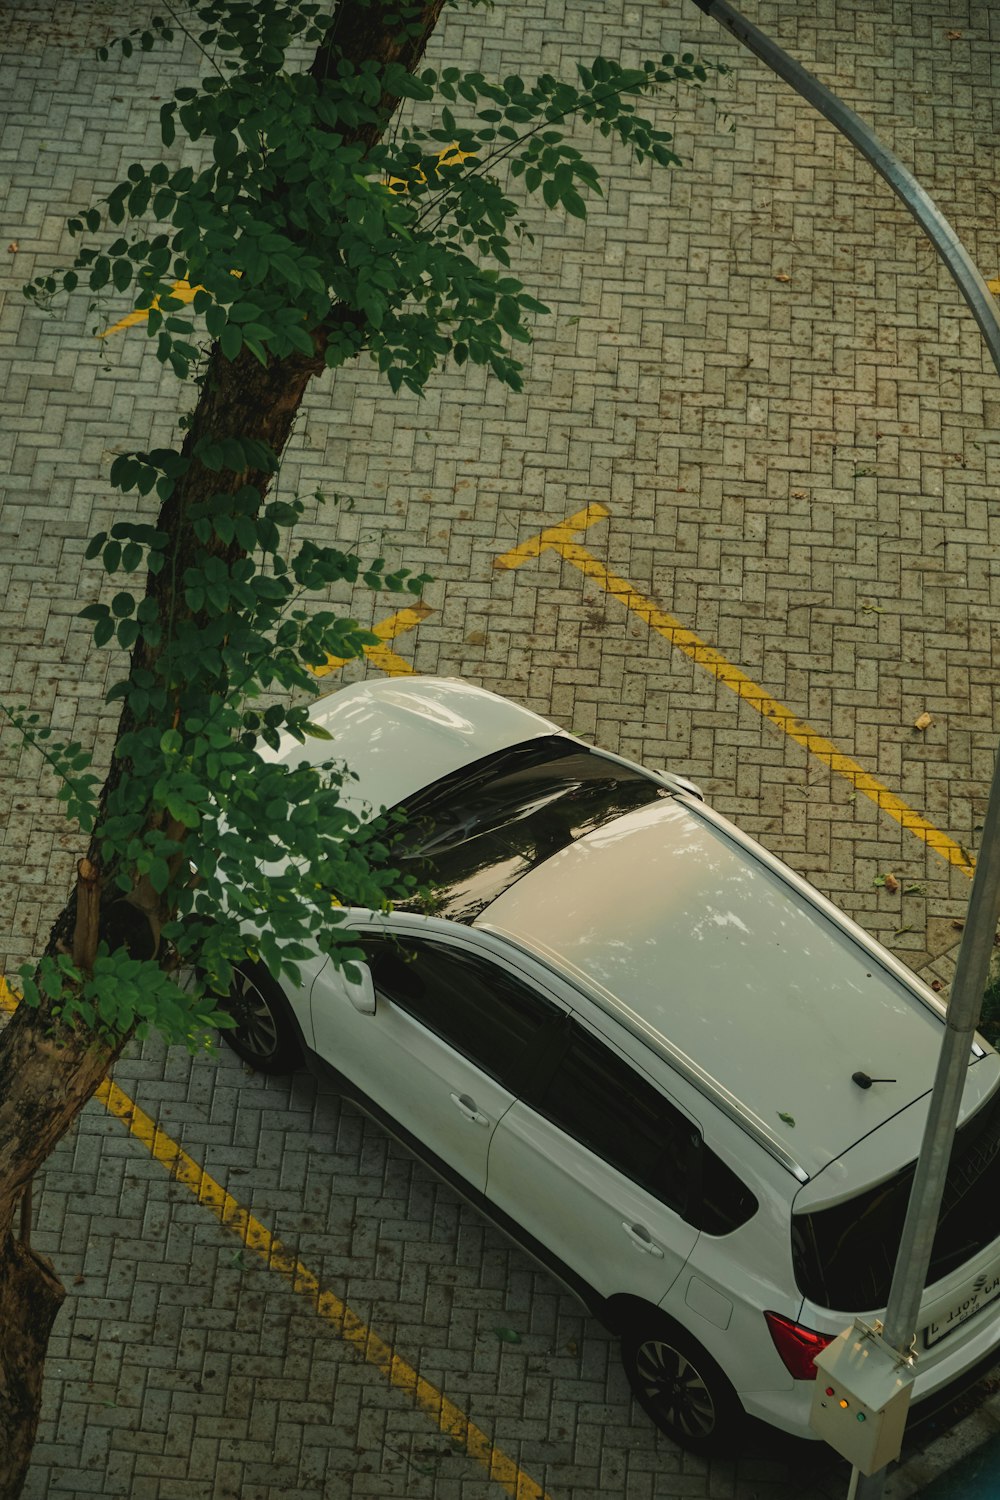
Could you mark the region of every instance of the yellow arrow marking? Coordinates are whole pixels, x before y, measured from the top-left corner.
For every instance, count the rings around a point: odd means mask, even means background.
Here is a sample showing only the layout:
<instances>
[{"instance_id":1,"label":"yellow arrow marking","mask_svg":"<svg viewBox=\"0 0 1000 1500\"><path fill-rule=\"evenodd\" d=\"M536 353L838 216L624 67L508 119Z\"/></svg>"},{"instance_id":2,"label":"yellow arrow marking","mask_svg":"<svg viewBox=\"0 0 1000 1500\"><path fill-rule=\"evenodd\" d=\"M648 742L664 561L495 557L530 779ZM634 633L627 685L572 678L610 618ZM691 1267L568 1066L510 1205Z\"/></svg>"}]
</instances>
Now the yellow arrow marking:
<instances>
[{"instance_id":1,"label":"yellow arrow marking","mask_svg":"<svg viewBox=\"0 0 1000 1500\"><path fill-rule=\"evenodd\" d=\"M379 637L380 641L386 641L414 628L433 611L428 605L417 603L390 616L372 627L372 633ZM405 675L415 675L415 670L411 664L384 645L364 646L364 654L372 663L390 676ZM354 658L342 658L330 657L324 665L312 669L315 676L323 676L345 665Z\"/></svg>"},{"instance_id":2,"label":"yellow arrow marking","mask_svg":"<svg viewBox=\"0 0 1000 1500\"><path fill-rule=\"evenodd\" d=\"M679 620L658 608L626 580L612 573L573 537L609 513L605 507L594 504L557 525L547 529L495 560L497 568L515 568L546 550L554 550L671 643L812 754L941 856L971 877L974 872L974 863L966 850L908 806L901 798L772 696Z\"/></svg>"},{"instance_id":3,"label":"yellow arrow marking","mask_svg":"<svg viewBox=\"0 0 1000 1500\"><path fill-rule=\"evenodd\" d=\"M94 1095L117 1118L174 1179L181 1183L268 1268L282 1276L294 1292L305 1297L324 1321L395 1387L435 1421L442 1433L461 1445L514 1500L550 1500L549 1496L460 1409L427 1380L422 1377L330 1290L323 1289L317 1276L179 1146L117 1084L105 1078ZM0 1009L12 1013L19 1001L0 977Z\"/></svg>"}]
</instances>

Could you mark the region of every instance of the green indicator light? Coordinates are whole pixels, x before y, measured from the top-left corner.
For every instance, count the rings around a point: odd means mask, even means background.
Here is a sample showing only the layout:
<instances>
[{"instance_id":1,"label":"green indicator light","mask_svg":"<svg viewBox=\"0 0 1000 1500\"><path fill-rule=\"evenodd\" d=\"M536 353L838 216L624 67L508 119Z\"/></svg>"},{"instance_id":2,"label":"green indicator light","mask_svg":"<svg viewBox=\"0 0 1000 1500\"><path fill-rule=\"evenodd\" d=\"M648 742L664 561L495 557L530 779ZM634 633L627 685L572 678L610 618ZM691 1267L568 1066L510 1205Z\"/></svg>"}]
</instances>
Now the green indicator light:
<instances>
[{"instance_id":1,"label":"green indicator light","mask_svg":"<svg viewBox=\"0 0 1000 1500\"><path fill-rule=\"evenodd\" d=\"M858 1413L856 1420L862 1423L866 1421L866 1417L864 1413Z\"/></svg>"}]
</instances>

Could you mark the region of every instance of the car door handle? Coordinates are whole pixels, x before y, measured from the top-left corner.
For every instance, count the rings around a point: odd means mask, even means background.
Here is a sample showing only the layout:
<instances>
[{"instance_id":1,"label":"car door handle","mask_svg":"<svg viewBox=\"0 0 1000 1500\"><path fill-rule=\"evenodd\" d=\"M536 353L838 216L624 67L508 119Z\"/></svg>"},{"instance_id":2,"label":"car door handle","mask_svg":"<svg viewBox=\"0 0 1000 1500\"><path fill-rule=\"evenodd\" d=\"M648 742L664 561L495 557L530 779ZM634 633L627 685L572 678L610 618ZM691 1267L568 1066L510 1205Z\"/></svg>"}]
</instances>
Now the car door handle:
<instances>
[{"instance_id":1,"label":"car door handle","mask_svg":"<svg viewBox=\"0 0 1000 1500\"><path fill-rule=\"evenodd\" d=\"M636 1249L652 1255L657 1258L663 1258L664 1250L654 1242L649 1232L644 1226L637 1224L633 1225L623 1220L622 1227L630 1239Z\"/></svg>"},{"instance_id":2,"label":"car door handle","mask_svg":"<svg viewBox=\"0 0 1000 1500\"><path fill-rule=\"evenodd\" d=\"M486 1126L490 1123L488 1116L479 1111L474 1100L467 1094L460 1095L453 1092L450 1095L451 1100L466 1119L479 1125Z\"/></svg>"}]
</instances>

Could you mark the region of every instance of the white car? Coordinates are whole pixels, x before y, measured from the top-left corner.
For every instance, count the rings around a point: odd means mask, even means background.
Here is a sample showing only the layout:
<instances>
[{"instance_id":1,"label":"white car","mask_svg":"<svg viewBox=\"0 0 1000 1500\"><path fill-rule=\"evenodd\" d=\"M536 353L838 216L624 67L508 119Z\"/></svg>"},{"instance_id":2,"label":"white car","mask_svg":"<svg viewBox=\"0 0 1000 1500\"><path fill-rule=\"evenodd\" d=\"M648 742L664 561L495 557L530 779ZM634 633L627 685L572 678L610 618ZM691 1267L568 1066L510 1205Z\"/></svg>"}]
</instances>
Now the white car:
<instances>
[{"instance_id":1,"label":"white car","mask_svg":"<svg viewBox=\"0 0 1000 1500\"><path fill-rule=\"evenodd\" d=\"M433 907L349 913L368 961L355 985L323 957L303 966L301 988L281 987L257 964L239 971L228 1004L238 1025L224 1037L252 1066L277 1072L304 1060L320 1069L572 1287L620 1336L624 1365L637 1398L659 1427L696 1452L730 1445L745 1413L806 1438L815 1356L858 1312L875 1320L885 1303L942 1034L944 1009L930 989L801 878L706 805L692 784L592 748L524 708L460 681L418 677L358 684L318 701L312 717L334 736L333 747L281 742L278 760L343 758L358 777L348 792L358 807L406 809L405 850L414 870L433 879ZM915 1404L965 1375L1000 1347L1000 1060L984 1041L971 1050L959 1132L920 1321Z\"/></svg>"}]
</instances>

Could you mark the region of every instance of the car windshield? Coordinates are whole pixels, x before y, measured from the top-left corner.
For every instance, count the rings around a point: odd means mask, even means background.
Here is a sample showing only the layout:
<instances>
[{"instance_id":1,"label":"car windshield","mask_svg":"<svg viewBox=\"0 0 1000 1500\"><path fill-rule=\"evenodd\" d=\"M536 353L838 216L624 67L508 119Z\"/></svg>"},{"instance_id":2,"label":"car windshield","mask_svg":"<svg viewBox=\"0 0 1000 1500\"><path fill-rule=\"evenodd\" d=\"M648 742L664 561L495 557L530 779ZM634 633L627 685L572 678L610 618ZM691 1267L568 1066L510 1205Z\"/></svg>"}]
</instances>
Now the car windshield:
<instances>
[{"instance_id":1,"label":"car windshield","mask_svg":"<svg viewBox=\"0 0 1000 1500\"><path fill-rule=\"evenodd\" d=\"M884 1307L887 1301L915 1168L912 1163L891 1178L853 1198L829 1208L792 1216L792 1240L796 1279L802 1293L812 1301L826 1308L860 1311ZM974 1256L1000 1235L1000 1089L956 1134L926 1284L931 1285Z\"/></svg>"},{"instance_id":2,"label":"car windshield","mask_svg":"<svg viewBox=\"0 0 1000 1500\"><path fill-rule=\"evenodd\" d=\"M668 793L648 775L556 734L502 750L440 780L400 806L406 820L393 849L393 859L431 889L431 897L415 897L408 904L457 920L471 922L486 906L527 872L585 834Z\"/></svg>"}]
</instances>

